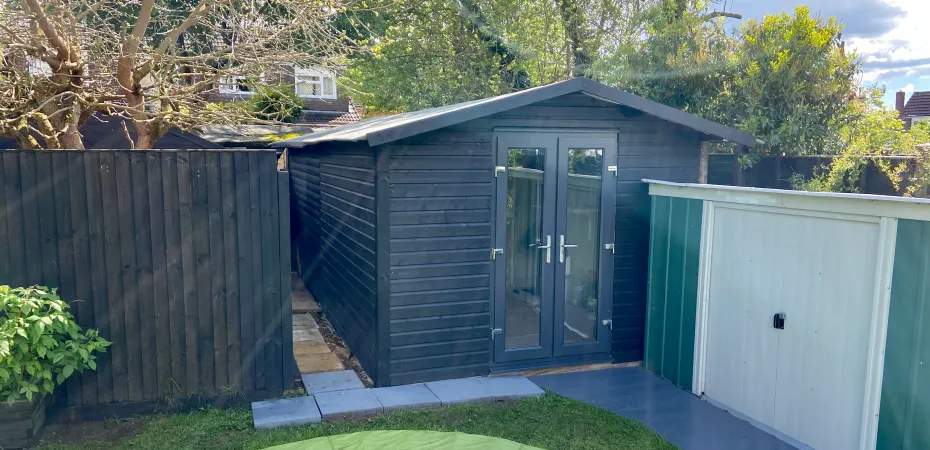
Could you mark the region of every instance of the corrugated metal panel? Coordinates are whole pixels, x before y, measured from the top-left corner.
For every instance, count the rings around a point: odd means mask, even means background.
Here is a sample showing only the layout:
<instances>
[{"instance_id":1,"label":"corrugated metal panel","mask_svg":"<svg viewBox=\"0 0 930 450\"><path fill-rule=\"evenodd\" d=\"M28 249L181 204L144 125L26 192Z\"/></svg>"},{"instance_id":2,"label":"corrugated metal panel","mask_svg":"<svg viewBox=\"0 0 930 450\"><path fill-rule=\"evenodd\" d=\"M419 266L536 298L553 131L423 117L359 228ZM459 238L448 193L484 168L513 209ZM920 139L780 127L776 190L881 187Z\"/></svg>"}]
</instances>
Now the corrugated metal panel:
<instances>
[{"instance_id":1,"label":"corrugated metal panel","mask_svg":"<svg viewBox=\"0 0 930 450\"><path fill-rule=\"evenodd\" d=\"M912 450L930 448L930 430L927 426L930 421L930 383L926 382L930 374L930 348L930 244L930 222L899 220L891 298L880 411L877 450Z\"/></svg>"},{"instance_id":2,"label":"corrugated metal panel","mask_svg":"<svg viewBox=\"0 0 930 450\"><path fill-rule=\"evenodd\" d=\"M644 361L645 367L685 389L691 390L694 354L695 320L703 202L698 200L654 196L652 202L649 265L647 327Z\"/></svg>"}]
</instances>

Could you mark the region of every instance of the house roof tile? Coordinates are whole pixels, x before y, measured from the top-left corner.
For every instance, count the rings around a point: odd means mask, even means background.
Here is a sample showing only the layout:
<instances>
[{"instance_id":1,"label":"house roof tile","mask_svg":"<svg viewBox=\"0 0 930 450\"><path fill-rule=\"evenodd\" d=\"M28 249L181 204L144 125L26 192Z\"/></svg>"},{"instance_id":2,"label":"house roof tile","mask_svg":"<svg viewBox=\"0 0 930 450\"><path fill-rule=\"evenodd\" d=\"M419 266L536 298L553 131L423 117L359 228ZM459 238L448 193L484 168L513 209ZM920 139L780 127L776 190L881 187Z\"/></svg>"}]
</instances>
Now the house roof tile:
<instances>
[{"instance_id":1,"label":"house roof tile","mask_svg":"<svg viewBox=\"0 0 930 450\"><path fill-rule=\"evenodd\" d=\"M903 118L914 117L930 117L930 91L925 91L921 92L914 92L905 105L902 116Z\"/></svg>"}]
</instances>

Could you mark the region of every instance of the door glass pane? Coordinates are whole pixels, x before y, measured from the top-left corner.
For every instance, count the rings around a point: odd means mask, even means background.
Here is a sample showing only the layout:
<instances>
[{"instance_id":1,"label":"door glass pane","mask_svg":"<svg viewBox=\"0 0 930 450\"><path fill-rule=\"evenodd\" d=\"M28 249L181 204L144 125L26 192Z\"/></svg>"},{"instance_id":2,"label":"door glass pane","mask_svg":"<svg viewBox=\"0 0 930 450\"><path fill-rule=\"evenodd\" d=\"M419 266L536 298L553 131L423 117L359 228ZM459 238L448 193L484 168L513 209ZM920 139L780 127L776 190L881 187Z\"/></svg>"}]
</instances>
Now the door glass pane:
<instances>
[{"instance_id":1,"label":"door glass pane","mask_svg":"<svg viewBox=\"0 0 930 450\"><path fill-rule=\"evenodd\" d=\"M546 245L546 238L543 234L544 180L545 148L509 148L508 152L507 179L506 256L505 347L509 349L540 346L540 317L542 294L543 271L545 262L546 250L538 247Z\"/></svg>"},{"instance_id":2,"label":"door glass pane","mask_svg":"<svg viewBox=\"0 0 930 450\"><path fill-rule=\"evenodd\" d=\"M568 155L568 182L566 199L567 203L565 265L565 295L564 344L595 341L597 324L600 246L600 226L601 180L603 165L603 149L570 148Z\"/></svg>"}]
</instances>

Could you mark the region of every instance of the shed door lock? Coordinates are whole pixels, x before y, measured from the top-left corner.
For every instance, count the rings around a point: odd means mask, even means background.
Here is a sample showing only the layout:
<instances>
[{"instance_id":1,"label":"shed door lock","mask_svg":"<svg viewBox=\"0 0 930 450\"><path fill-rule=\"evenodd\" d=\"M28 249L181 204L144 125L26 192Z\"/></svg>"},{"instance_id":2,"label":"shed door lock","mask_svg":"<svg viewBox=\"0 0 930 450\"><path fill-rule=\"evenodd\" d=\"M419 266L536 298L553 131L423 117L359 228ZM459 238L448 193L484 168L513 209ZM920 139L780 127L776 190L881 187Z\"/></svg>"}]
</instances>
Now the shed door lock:
<instances>
[{"instance_id":1,"label":"shed door lock","mask_svg":"<svg viewBox=\"0 0 930 450\"><path fill-rule=\"evenodd\" d=\"M491 260L495 260L498 254L503 255L503 249L501 248L493 248L490 250L490 254Z\"/></svg>"},{"instance_id":2,"label":"shed door lock","mask_svg":"<svg viewBox=\"0 0 930 450\"><path fill-rule=\"evenodd\" d=\"M495 166L494 169L494 174L495 178L499 176L497 175L506 171L506 167L504 166Z\"/></svg>"},{"instance_id":3,"label":"shed door lock","mask_svg":"<svg viewBox=\"0 0 930 450\"><path fill-rule=\"evenodd\" d=\"M504 331L500 328L492 328L490 332L491 336L491 339L494 340L496 335L500 334Z\"/></svg>"},{"instance_id":4,"label":"shed door lock","mask_svg":"<svg viewBox=\"0 0 930 450\"><path fill-rule=\"evenodd\" d=\"M774 315L773 322L773 327L777 329L785 329L786 314L782 312L781 313L777 313Z\"/></svg>"}]
</instances>

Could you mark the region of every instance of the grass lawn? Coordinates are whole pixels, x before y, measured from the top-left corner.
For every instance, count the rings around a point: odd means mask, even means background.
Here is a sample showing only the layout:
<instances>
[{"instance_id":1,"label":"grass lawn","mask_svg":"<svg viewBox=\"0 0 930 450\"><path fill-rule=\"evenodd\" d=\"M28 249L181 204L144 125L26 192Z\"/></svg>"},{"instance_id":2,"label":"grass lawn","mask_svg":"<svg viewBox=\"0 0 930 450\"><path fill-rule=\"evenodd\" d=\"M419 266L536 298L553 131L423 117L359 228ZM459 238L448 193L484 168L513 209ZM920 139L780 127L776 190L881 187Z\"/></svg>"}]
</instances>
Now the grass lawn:
<instances>
[{"instance_id":1,"label":"grass lawn","mask_svg":"<svg viewBox=\"0 0 930 450\"><path fill-rule=\"evenodd\" d=\"M121 423L107 423L108 427L133 427L135 431L120 442L86 442L81 444L44 443L38 447L45 450L110 449L255 449L328 435L379 429L413 429L462 432L500 437L529 445L553 450L572 449L675 449L673 446L641 424L579 402L549 393L545 397L509 403L463 405L430 410L392 413L369 419L259 431L252 429L251 409L206 410L182 414L158 415Z\"/></svg>"}]
</instances>

